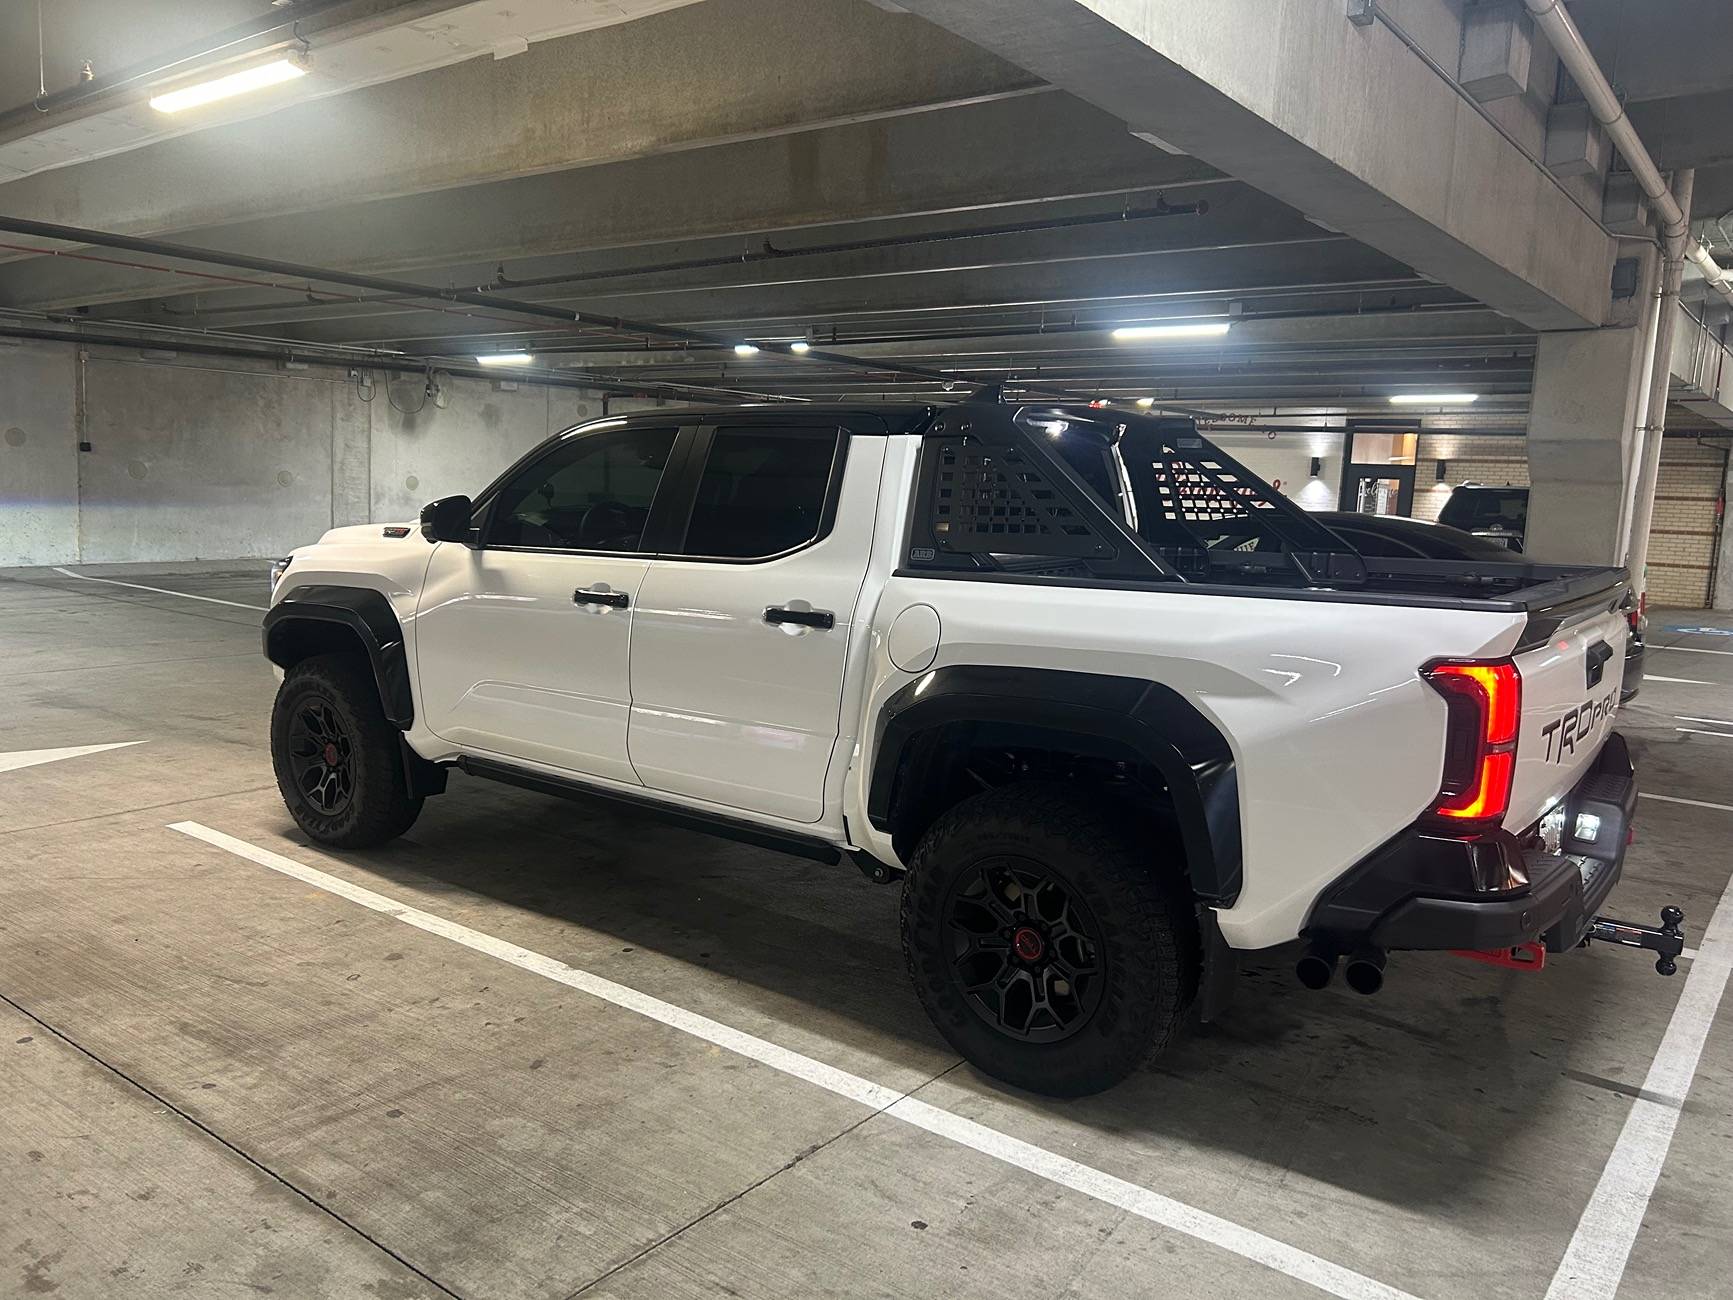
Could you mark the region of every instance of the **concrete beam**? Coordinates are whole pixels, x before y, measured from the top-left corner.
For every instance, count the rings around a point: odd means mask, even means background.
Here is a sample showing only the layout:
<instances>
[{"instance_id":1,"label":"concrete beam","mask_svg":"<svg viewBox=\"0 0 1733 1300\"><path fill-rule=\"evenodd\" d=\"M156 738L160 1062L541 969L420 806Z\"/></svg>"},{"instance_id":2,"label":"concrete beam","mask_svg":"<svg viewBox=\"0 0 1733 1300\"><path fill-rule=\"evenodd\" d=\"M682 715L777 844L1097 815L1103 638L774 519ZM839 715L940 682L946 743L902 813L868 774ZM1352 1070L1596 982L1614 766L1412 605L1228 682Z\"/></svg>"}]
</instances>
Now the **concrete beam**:
<instances>
[{"instance_id":1,"label":"concrete beam","mask_svg":"<svg viewBox=\"0 0 1733 1300\"><path fill-rule=\"evenodd\" d=\"M940 29L848 0L710 0L632 22L542 43L509 60L481 58L76 165L47 171L0 186L0 212L131 235L181 231L577 167L1019 94L1041 88L1037 78ZM797 51L798 57L778 58L774 75L764 75L768 51Z\"/></svg>"},{"instance_id":2,"label":"concrete beam","mask_svg":"<svg viewBox=\"0 0 1733 1300\"><path fill-rule=\"evenodd\" d=\"M596 313L691 325L805 323L841 317L857 320L900 313L938 313L967 307L1048 305L1101 307L1120 299L1130 314L1147 313L1151 302L1201 299L1221 304L1231 297L1275 290L1303 290L1347 284L1406 285L1414 283L1407 269L1352 241L1337 239L1313 245L1300 257L1292 245L1192 252L1180 257L1152 253L1051 266L1043 264L997 268L966 267L866 281L851 277L781 283L764 276L750 285L668 285L640 291L586 292L583 296L554 299ZM321 343L403 342L473 333L558 337L558 332L528 322L506 322L411 309L392 315L305 322L271 330L274 335Z\"/></svg>"},{"instance_id":3,"label":"concrete beam","mask_svg":"<svg viewBox=\"0 0 1733 1300\"><path fill-rule=\"evenodd\" d=\"M1146 0L909 0L906 7L1116 115L1135 131L1148 132L1535 328L1575 328L1602 323L1614 243L1552 183L1383 26L1349 24L1340 5L1310 0Z\"/></svg>"},{"instance_id":4,"label":"concrete beam","mask_svg":"<svg viewBox=\"0 0 1733 1300\"><path fill-rule=\"evenodd\" d=\"M1302 262L1313 245L1340 241L1279 204L1235 181L1206 188L1208 212L1124 221L1125 202L1105 209L1102 200L1031 205L1003 215L1006 222L1056 220L1087 215L1101 222L969 237L970 223L944 217L798 232L775 239L780 255L764 258L761 245L739 238L513 261L499 291L520 299L574 301L582 297L708 288L752 289L761 285L856 281L869 293L871 282L952 270L1063 264L1158 253L1178 258L1204 251L1252 250L1283 244ZM91 317L149 320L172 314L181 325L227 329L283 325L297 320L398 314L404 307L395 300L338 305L309 303L279 292L247 289L97 307ZM468 285L493 283L498 269L495 262L475 262L440 269L441 282ZM546 286L532 285L539 276L580 274L587 278ZM844 243L901 238L910 242L841 249ZM801 252L816 245L833 251Z\"/></svg>"},{"instance_id":5,"label":"concrete beam","mask_svg":"<svg viewBox=\"0 0 1733 1300\"><path fill-rule=\"evenodd\" d=\"M703 237L753 234L885 217L978 211L1019 203L1185 186L1220 179L1207 164L1147 148L1101 111L1064 94L1046 93L752 140L409 197L342 204L309 216L276 217L186 232L179 242L331 267L385 272ZM213 288L158 272L45 258L0 266L0 305L43 308L116 301Z\"/></svg>"}]
</instances>

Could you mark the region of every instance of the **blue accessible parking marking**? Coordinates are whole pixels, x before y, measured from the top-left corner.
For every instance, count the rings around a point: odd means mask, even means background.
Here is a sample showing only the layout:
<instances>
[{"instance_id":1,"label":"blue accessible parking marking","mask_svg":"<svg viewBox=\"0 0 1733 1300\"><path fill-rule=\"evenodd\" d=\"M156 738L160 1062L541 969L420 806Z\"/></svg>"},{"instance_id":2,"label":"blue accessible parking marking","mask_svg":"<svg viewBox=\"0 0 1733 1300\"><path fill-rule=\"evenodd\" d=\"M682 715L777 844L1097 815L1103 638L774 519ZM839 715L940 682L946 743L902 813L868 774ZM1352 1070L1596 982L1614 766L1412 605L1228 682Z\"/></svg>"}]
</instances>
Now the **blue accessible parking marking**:
<instances>
[{"instance_id":1,"label":"blue accessible parking marking","mask_svg":"<svg viewBox=\"0 0 1733 1300\"><path fill-rule=\"evenodd\" d=\"M1725 636L1733 636L1733 629L1702 626L1668 626L1665 630L1671 633L1699 634Z\"/></svg>"}]
</instances>

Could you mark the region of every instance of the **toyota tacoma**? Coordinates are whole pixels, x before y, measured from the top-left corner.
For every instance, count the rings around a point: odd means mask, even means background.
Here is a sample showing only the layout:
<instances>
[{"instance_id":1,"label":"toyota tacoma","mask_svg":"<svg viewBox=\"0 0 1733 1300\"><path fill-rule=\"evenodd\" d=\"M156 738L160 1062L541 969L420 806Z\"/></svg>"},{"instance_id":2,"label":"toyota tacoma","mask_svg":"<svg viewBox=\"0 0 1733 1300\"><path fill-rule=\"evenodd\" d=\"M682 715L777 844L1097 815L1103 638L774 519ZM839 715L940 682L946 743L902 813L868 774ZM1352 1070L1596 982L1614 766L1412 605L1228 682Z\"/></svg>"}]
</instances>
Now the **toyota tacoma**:
<instances>
[{"instance_id":1,"label":"toyota tacoma","mask_svg":"<svg viewBox=\"0 0 1733 1300\"><path fill-rule=\"evenodd\" d=\"M275 772L290 814L316 844L363 849L404 833L453 769L542 792L617 801L679 823L901 883L901 940L916 993L943 1037L982 1071L1034 1091L1073 1096L1110 1086L1168 1043L1191 1015L1216 1015L1243 955L1290 945L1302 982L1376 991L1392 950L1446 950L1527 967L1598 938L1651 949L1665 974L1682 946L1676 909L1651 928L1597 917L1620 872L1637 796L1626 742L1613 729L1627 639L1627 574L1615 568L1363 555L1209 442L1190 420L1003 399L990 391L953 406L780 406L642 413L584 423L539 445L479 494L434 501L417 524L340 527L276 565L263 649L282 676L270 727Z\"/></svg>"}]
</instances>

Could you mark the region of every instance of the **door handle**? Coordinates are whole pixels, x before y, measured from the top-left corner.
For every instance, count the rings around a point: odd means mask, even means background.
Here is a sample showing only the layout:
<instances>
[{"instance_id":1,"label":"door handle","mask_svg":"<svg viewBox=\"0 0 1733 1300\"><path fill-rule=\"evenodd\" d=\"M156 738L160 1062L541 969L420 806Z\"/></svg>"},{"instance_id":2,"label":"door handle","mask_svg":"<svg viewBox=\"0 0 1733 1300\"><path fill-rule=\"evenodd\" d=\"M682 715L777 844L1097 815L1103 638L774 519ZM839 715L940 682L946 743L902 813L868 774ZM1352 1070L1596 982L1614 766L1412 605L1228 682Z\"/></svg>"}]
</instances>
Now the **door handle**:
<instances>
[{"instance_id":1,"label":"door handle","mask_svg":"<svg viewBox=\"0 0 1733 1300\"><path fill-rule=\"evenodd\" d=\"M623 592L601 591L578 589L573 594L574 603L602 605L622 609L628 607L629 601L628 594Z\"/></svg>"},{"instance_id":2,"label":"door handle","mask_svg":"<svg viewBox=\"0 0 1733 1300\"><path fill-rule=\"evenodd\" d=\"M835 618L833 612L817 610L800 610L781 607L768 607L764 613L764 622L774 625L790 624L829 630L835 627Z\"/></svg>"}]
</instances>

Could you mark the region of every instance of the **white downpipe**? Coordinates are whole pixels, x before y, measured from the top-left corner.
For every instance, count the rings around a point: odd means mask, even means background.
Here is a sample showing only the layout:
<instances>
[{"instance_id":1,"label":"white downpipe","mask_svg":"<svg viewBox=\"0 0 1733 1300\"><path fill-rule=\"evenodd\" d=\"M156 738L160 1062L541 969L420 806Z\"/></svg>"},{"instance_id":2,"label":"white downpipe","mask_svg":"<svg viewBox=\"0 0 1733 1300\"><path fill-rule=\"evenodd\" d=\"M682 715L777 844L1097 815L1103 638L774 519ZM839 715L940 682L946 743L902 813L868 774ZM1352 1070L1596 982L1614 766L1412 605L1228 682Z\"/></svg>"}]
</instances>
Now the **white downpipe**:
<instances>
[{"instance_id":1,"label":"white downpipe","mask_svg":"<svg viewBox=\"0 0 1733 1300\"><path fill-rule=\"evenodd\" d=\"M1689 221L1625 113L1623 107L1561 0L1525 0L1525 5L1539 28L1544 32L1580 89L1596 120L1603 126L1655 208L1665 237L1684 240L1683 255L1696 263L1713 289L1733 302L1733 279L1689 233Z\"/></svg>"}]
</instances>

